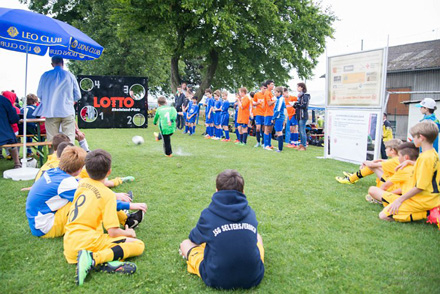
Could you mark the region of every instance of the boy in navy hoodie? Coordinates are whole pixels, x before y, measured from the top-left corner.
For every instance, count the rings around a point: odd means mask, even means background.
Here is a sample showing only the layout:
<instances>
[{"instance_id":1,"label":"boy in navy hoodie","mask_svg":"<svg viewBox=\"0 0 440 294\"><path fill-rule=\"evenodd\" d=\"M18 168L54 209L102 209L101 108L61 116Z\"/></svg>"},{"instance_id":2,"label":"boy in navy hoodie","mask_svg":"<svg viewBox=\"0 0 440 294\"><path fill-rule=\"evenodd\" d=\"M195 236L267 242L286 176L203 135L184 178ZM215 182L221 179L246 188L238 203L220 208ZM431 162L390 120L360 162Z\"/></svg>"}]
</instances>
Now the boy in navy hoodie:
<instances>
[{"instance_id":1,"label":"boy in navy hoodie","mask_svg":"<svg viewBox=\"0 0 440 294\"><path fill-rule=\"evenodd\" d=\"M236 170L225 170L217 176L216 183L217 192L213 194L211 202L207 208L203 210L196 226L189 234L189 239L184 240L180 245L180 253L187 261L188 272L198 275L210 287L226 289L241 288L249 288L259 285L264 275L264 250L261 236L257 232L258 224L255 213L249 205L244 193L244 178Z\"/></svg>"}]
</instances>

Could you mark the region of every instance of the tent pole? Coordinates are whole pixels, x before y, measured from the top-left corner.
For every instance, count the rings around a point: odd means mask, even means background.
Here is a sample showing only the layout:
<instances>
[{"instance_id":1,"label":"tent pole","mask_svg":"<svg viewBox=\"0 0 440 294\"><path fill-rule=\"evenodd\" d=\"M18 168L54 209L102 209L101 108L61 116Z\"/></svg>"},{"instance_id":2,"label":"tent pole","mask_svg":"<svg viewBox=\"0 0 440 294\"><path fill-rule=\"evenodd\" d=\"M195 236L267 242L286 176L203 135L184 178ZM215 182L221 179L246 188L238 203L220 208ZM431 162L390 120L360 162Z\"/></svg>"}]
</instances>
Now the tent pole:
<instances>
[{"instance_id":1,"label":"tent pole","mask_svg":"<svg viewBox=\"0 0 440 294\"><path fill-rule=\"evenodd\" d=\"M26 58L25 73L25 77L24 96L25 98L23 102L23 115L24 113L23 120L23 156L21 161L22 165L23 168L27 167L27 152L26 148L27 134L27 97L26 99L27 93L27 83L28 63L28 54L29 46L30 45L26 44Z\"/></svg>"}]
</instances>

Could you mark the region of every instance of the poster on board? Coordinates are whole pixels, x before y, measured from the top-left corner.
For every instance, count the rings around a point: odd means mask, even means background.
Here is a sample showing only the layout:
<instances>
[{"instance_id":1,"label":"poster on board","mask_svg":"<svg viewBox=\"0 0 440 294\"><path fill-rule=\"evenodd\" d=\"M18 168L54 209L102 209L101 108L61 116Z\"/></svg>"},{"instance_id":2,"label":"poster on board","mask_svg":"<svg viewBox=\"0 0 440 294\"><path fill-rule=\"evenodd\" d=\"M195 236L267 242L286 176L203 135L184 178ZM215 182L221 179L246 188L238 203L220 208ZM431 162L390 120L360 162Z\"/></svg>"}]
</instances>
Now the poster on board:
<instances>
[{"instance_id":1,"label":"poster on board","mask_svg":"<svg viewBox=\"0 0 440 294\"><path fill-rule=\"evenodd\" d=\"M148 123L147 113L148 78L143 77L129 77L107 76L91 76L81 75L77 77L80 87L82 97L77 104L78 124L79 128L146 128Z\"/></svg>"},{"instance_id":2,"label":"poster on board","mask_svg":"<svg viewBox=\"0 0 440 294\"><path fill-rule=\"evenodd\" d=\"M327 106L353 106L376 107L381 107L383 94L384 64L386 58L384 56L385 49L377 49L379 50L366 51L339 56L328 57L327 80L328 91L327 102Z\"/></svg>"},{"instance_id":3,"label":"poster on board","mask_svg":"<svg viewBox=\"0 0 440 294\"><path fill-rule=\"evenodd\" d=\"M379 130L381 126L381 110L360 110L338 109L332 109L327 111L326 119L327 131L326 157L357 163L361 163L366 160L373 160L380 150L380 145Z\"/></svg>"}]
</instances>

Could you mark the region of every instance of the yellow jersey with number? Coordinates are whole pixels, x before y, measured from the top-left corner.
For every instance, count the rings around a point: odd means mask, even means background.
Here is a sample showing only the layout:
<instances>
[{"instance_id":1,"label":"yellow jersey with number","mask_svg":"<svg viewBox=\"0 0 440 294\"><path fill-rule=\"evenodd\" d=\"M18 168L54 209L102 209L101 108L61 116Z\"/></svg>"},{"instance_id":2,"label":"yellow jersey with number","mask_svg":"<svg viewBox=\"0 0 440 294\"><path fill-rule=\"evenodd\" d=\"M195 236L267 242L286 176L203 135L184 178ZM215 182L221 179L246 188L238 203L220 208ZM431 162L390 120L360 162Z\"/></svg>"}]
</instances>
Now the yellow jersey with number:
<instances>
[{"instance_id":1,"label":"yellow jersey with number","mask_svg":"<svg viewBox=\"0 0 440 294\"><path fill-rule=\"evenodd\" d=\"M99 239L100 236L104 235L103 227L107 230L111 228L119 228L119 222L116 209L116 199L115 194L100 181L96 181L90 178L80 180L79 185L74 197L69 214L66 226L66 232L64 236L64 255L69 263L75 263L78 251L86 247L90 247L90 244Z\"/></svg>"},{"instance_id":2,"label":"yellow jersey with number","mask_svg":"<svg viewBox=\"0 0 440 294\"><path fill-rule=\"evenodd\" d=\"M414 187L421 189L422 191L414 196L407 200L412 206L420 210L429 210L440 205L440 195L439 191L440 173L439 157L434 148L430 150L422 152L419 156L414 167L414 173L411 179L411 185L405 186L405 188L402 192L402 196L404 194Z\"/></svg>"},{"instance_id":3,"label":"yellow jersey with number","mask_svg":"<svg viewBox=\"0 0 440 294\"><path fill-rule=\"evenodd\" d=\"M55 168L59 166L59 161L60 161L55 154L53 154L48 156L48 160L46 162L40 169L37 174L35 178L35 182L42 176L45 171Z\"/></svg>"}]
</instances>

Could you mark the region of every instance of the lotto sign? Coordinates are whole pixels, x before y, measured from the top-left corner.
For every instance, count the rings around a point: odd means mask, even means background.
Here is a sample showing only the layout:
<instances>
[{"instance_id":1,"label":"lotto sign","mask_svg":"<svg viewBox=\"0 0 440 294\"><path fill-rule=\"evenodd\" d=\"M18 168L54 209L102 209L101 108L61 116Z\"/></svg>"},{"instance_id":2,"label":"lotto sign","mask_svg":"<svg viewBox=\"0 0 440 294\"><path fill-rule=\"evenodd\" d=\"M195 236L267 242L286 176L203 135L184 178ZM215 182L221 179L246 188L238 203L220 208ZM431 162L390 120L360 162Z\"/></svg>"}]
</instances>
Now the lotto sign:
<instances>
[{"instance_id":1,"label":"lotto sign","mask_svg":"<svg viewBox=\"0 0 440 294\"><path fill-rule=\"evenodd\" d=\"M79 76L77 77L81 90L82 97L78 103L78 124L79 128L128 128L147 127L147 90L148 92L147 78L107 76Z\"/></svg>"}]
</instances>

